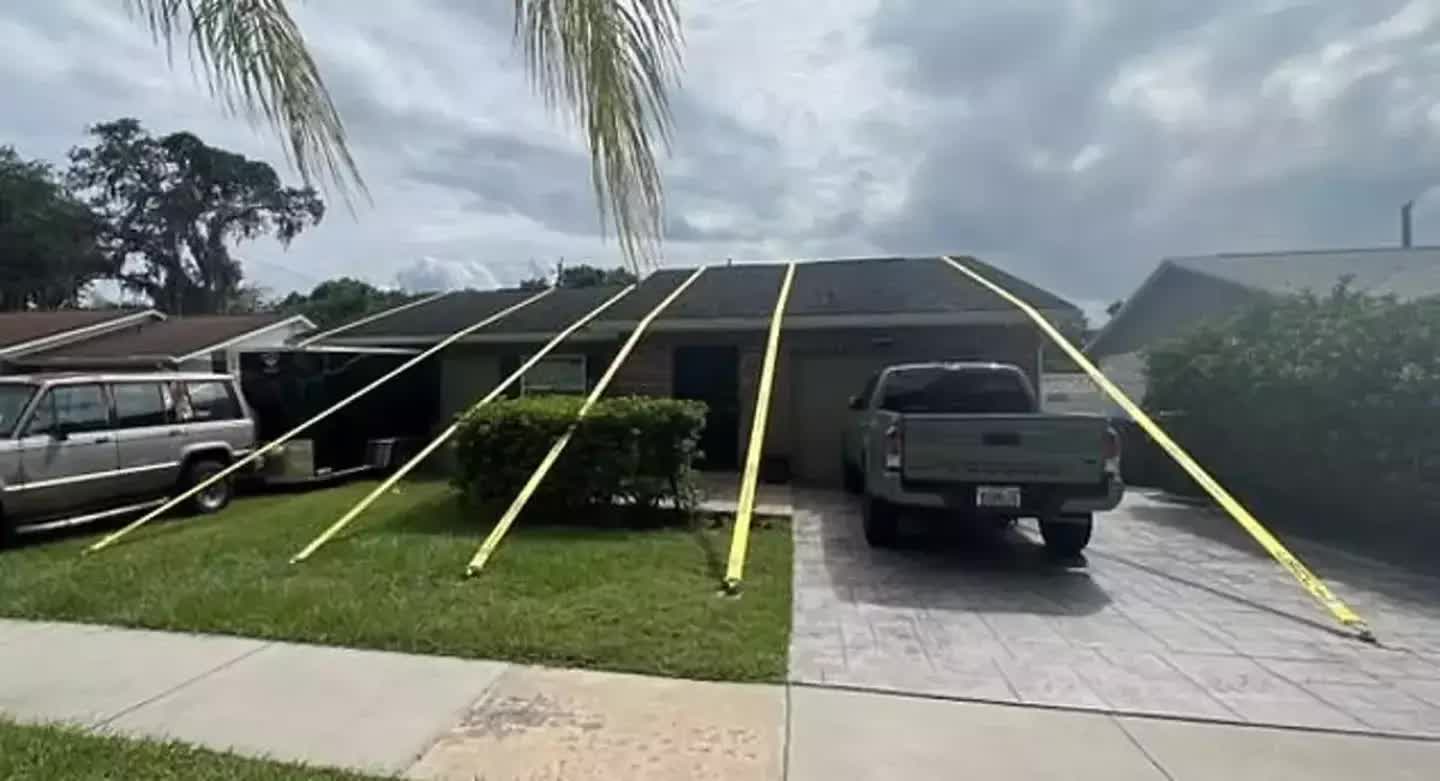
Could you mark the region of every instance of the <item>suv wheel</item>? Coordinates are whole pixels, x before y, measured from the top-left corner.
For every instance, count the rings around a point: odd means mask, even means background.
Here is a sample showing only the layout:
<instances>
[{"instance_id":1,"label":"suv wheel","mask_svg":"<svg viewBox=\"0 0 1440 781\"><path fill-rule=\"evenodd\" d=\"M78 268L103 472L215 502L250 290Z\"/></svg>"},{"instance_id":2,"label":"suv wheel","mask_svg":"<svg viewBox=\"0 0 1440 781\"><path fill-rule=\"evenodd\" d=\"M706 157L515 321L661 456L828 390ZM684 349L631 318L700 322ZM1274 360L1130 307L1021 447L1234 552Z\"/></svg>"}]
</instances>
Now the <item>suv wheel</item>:
<instances>
[{"instance_id":1,"label":"suv wheel","mask_svg":"<svg viewBox=\"0 0 1440 781\"><path fill-rule=\"evenodd\" d=\"M1047 551L1058 557L1067 558L1077 556L1089 544L1093 526L1093 515L1088 514L1066 515L1040 520L1041 534Z\"/></svg>"},{"instance_id":2,"label":"suv wheel","mask_svg":"<svg viewBox=\"0 0 1440 781\"><path fill-rule=\"evenodd\" d=\"M866 541L872 547L893 547L898 539L898 514L895 507L886 501L867 495L863 501L863 525Z\"/></svg>"},{"instance_id":3,"label":"suv wheel","mask_svg":"<svg viewBox=\"0 0 1440 781\"><path fill-rule=\"evenodd\" d=\"M217 512L227 506L233 496L233 480L227 476L204 489L190 498L187 503L189 510L196 514L208 514ZM218 459L198 459L189 465L182 481L182 489L187 490L217 474L225 468L225 464Z\"/></svg>"}]
</instances>

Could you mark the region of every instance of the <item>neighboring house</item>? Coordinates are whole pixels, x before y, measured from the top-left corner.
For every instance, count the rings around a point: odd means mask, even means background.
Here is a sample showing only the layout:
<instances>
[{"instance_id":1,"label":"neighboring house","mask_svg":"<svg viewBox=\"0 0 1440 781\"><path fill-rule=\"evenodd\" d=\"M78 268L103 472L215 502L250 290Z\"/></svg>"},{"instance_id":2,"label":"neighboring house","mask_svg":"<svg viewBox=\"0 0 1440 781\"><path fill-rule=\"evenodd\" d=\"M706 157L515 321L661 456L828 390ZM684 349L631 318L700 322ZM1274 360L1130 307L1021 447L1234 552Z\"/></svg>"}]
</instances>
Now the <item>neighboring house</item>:
<instances>
[{"instance_id":1,"label":"neighboring house","mask_svg":"<svg viewBox=\"0 0 1440 781\"><path fill-rule=\"evenodd\" d=\"M1393 295L1405 301L1440 294L1440 247L1415 247L1235 254L1165 259L1085 349L1109 378L1141 404L1146 390L1143 350L1205 322L1225 317L1266 296L1299 294L1308 291L1323 296L1345 281L1351 290L1376 295ZM1112 406L1107 411L1124 414Z\"/></svg>"},{"instance_id":2,"label":"neighboring house","mask_svg":"<svg viewBox=\"0 0 1440 781\"><path fill-rule=\"evenodd\" d=\"M993 360L1016 364L1038 382L1041 335L1021 312L935 257L805 262L798 266L784 325L765 452L771 464L781 463L800 479L820 484L839 484L840 436L850 396L858 393L869 376L888 363L927 360ZM616 377L609 393L671 396L703 400L710 409L702 445L709 468L735 468L746 446L768 326L785 269L781 263L712 266L654 322ZM466 338L442 356L442 420L466 409L556 333L616 293L620 287L562 289ZM522 392L583 392L597 381L630 329L691 273L692 269L666 269L654 273L525 376ZM433 343L531 295L534 291L458 292L408 306L324 336L321 346L418 347ZM977 269L1038 308L1053 320L1077 328L1083 316L1071 303L987 265L971 261Z\"/></svg>"},{"instance_id":3,"label":"neighboring house","mask_svg":"<svg viewBox=\"0 0 1440 781\"><path fill-rule=\"evenodd\" d=\"M35 312L0 312L0 360L10 359L96 337L121 329L164 320L164 315L154 310L70 310Z\"/></svg>"},{"instance_id":4,"label":"neighboring house","mask_svg":"<svg viewBox=\"0 0 1440 781\"><path fill-rule=\"evenodd\" d=\"M30 351L22 355L4 357L8 369L27 371L161 369L238 373L240 353L261 352L285 347L316 327L306 317L297 315L257 314L177 317L145 320L49 348Z\"/></svg>"}]
</instances>

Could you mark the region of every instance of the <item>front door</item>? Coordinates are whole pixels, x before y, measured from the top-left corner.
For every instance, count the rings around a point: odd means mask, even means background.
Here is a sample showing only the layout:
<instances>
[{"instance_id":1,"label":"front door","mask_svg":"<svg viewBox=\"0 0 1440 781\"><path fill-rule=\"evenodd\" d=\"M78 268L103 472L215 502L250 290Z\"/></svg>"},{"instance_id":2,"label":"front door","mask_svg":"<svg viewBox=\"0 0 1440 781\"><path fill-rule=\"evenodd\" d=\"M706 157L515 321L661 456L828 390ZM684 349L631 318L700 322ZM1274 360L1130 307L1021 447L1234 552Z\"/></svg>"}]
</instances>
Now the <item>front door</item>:
<instances>
[{"instance_id":1,"label":"front door","mask_svg":"<svg viewBox=\"0 0 1440 781\"><path fill-rule=\"evenodd\" d=\"M706 469L734 469L738 467L738 451L740 416L739 389L739 352L736 346L690 346L677 348L674 357L673 395L677 398L702 401L709 407L700 444L703 455L698 465Z\"/></svg>"}]
</instances>

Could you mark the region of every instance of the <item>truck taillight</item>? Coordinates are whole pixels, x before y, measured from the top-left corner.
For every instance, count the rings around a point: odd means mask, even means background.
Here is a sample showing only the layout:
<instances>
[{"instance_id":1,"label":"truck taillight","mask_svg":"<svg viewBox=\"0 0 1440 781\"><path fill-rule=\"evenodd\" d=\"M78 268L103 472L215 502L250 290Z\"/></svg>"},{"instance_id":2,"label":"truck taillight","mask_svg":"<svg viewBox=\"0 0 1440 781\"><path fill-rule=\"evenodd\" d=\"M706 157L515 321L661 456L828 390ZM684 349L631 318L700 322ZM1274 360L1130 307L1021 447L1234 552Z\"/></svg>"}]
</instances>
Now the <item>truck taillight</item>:
<instances>
[{"instance_id":1,"label":"truck taillight","mask_svg":"<svg viewBox=\"0 0 1440 781\"><path fill-rule=\"evenodd\" d=\"M902 466L903 438L903 431L898 424L892 424L885 430L884 439L883 468L890 471L899 471Z\"/></svg>"},{"instance_id":2,"label":"truck taillight","mask_svg":"<svg viewBox=\"0 0 1440 781\"><path fill-rule=\"evenodd\" d=\"M1121 455L1121 444L1119 436L1113 428L1106 428L1103 443L1103 457L1107 467L1118 467L1118 463Z\"/></svg>"}]
</instances>

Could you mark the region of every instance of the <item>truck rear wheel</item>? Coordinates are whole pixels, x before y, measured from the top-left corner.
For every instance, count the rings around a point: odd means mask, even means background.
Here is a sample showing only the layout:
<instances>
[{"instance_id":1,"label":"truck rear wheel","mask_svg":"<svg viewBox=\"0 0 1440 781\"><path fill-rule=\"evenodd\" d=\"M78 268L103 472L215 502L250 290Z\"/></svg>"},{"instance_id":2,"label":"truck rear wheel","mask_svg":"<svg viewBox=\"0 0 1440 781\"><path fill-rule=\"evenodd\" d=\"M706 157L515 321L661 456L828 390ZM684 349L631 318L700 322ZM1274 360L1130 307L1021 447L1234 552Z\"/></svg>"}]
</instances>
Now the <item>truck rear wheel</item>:
<instances>
[{"instance_id":1,"label":"truck rear wheel","mask_svg":"<svg viewBox=\"0 0 1440 781\"><path fill-rule=\"evenodd\" d=\"M898 539L898 514L895 507L886 501L867 495L863 501L863 524L866 541L872 547L893 547Z\"/></svg>"},{"instance_id":2,"label":"truck rear wheel","mask_svg":"<svg viewBox=\"0 0 1440 781\"><path fill-rule=\"evenodd\" d=\"M1067 558L1077 556L1089 543L1093 527L1093 514L1062 515L1040 520L1040 529L1045 546L1048 552L1058 557Z\"/></svg>"}]
</instances>

